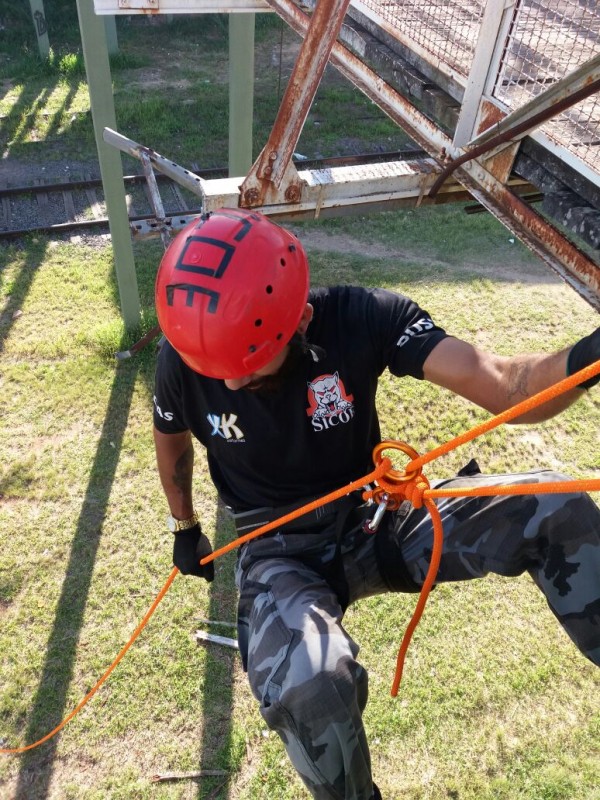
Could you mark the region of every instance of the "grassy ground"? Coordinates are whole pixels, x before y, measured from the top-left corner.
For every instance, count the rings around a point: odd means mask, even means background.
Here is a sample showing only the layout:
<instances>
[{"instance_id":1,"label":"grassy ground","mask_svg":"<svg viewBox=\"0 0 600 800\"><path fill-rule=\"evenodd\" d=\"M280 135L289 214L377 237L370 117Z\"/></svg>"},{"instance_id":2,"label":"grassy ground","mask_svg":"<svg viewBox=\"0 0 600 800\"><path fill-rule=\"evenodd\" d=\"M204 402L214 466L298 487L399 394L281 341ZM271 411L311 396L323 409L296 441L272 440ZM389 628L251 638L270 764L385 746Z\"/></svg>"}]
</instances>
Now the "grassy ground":
<instances>
[{"instance_id":1,"label":"grassy ground","mask_svg":"<svg viewBox=\"0 0 600 800\"><path fill-rule=\"evenodd\" d=\"M177 14L169 25L159 19L153 24L145 17L118 18L119 53L111 59L117 126L125 135L166 155L186 166L196 162L202 168L223 166L227 159L228 121L228 25L226 16L212 15L181 18ZM0 150L5 157L30 158L42 141L46 160L85 158L94 148L93 130L83 60L80 50L74 0L59 0L61 24L53 25L52 5L48 4L50 39L54 46L49 61L41 63L35 45L17 9L8 9L6 27L10 35L0 42ZM327 83L320 88L296 150L308 157L332 156L350 152L391 150L405 146L409 139L365 97L331 70ZM256 61L255 70L254 151L256 156L265 143L265 133L272 125L297 52L299 38L272 15L256 15ZM22 33L18 47L15 43L16 32ZM353 121L351 133L346 122L350 117Z\"/></svg>"},{"instance_id":2,"label":"grassy ground","mask_svg":"<svg viewBox=\"0 0 600 800\"><path fill-rule=\"evenodd\" d=\"M122 330L110 244L99 240L80 243L37 237L0 249L0 739L4 747L30 743L49 731L80 701L126 641L170 573L170 536L162 532L165 506L155 469L150 428L154 349L117 364L112 354L133 338ZM416 597L388 596L361 601L347 612L346 629L362 645L361 659L372 677L366 718L376 780L386 798L404 800L599 800L598 673L575 650L526 576L441 587L433 595L410 650L399 698L388 697L397 649ZM197 646L193 635L203 618L231 621L236 617L231 555L218 562L213 585L178 576L147 629L90 704L53 740L21 757L0 756L0 799L69 798L86 800L127 799L299 800L308 797L290 768L279 740L265 730L234 652L215 646ZM505 353L562 348L597 325L597 315L523 249L501 226L485 215L465 216L460 209L440 208L292 226L308 247L314 283L352 282L394 288L413 296L453 333ZM501 429L425 470L429 477L449 475L475 454L485 471L508 471L547 466L579 476L600 476L598 445L600 395L597 389L559 418L539 426ZM378 396L385 436L402 438L424 452L487 415L420 382L384 378ZM207 533L218 546L231 538L233 530L217 504L199 448L195 498ZM30 98L2 122L3 145L12 157L31 157L35 151ZM162 245L153 241L136 247L136 262L146 326L153 320L152 287ZM36 58L24 52L17 70L2 76L24 96L33 97L48 78L22 76ZM41 131L41 140L73 147L73 158L87 154L77 116L64 130ZM153 775L222 768L228 776L153 782ZM122 29L127 58L142 60L141 35ZM168 136L148 143L170 155ZM195 161L186 128L178 142ZM51 92L35 106L40 120Z\"/></svg>"},{"instance_id":3,"label":"grassy ground","mask_svg":"<svg viewBox=\"0 0 600 800\"><path fill-rule=\"evenodd\" d=\"M132 361L115 364L111 354L120 344L121 329L109 245L97 249L39 238L2 250L2 372L0 617L1 737L12 746L35 740L56 725L100 675L130 634L169 573L170 540L162 530L165 507L154 468L151 434L152 349ZM598 784L598 678L561 632L527 577L511 581L492 578L474 585L444 587L436 591L411 649L399 699L388 698L396 650L414 604L414 597L384 597L361 602L347 613L347 629L363 645L362 659L371 672L371 701L366 715L377 779L389 798L592 798ZM230 559L223 560L212 587L179 576L147 630L90 705L57 738L22 758L4 757L0 764L0 797L143 798L299 798L305 796L285 760L281 744L264 731L234 653L195 645L193 635L199 618L233 620L235 602ZM463 231L465 251L478 252L482 263L453 264L439 256L444 243L433 234L416 252L399 239L397 257L367 258L310 248L315 282L345 281L394 287L417 298L454 333L509 351L561 347L595 325L595 314L516 245L499 252L508 234L483 216ZM428 470L430 476L448 474L474 454L489 471L548 466L582 476L600 473L596 437L600 415L598 399L593 393L558 419L541 426L501 430ZM384 379L379 396L385 435L405 439L424 452L486 415L418 383ZM211 539L222 544L232 535L208 483L201 451L195 497ZM200 769L226 768L230 781L214 796L220 779L152 784L153 773ZM153 242L138 250L138 272L148 313L158 248ZM442 230L440 210L427 211L431 229ZM309 243L317 225L295 227ZM515 278L494 278L492 263ZM328 232L348 245L349 236L330 228ZM460 233L463 219L456 211L452 228ZM374 230L386 220L380 217L363 230Z\"/></svg>"}]
</instances>

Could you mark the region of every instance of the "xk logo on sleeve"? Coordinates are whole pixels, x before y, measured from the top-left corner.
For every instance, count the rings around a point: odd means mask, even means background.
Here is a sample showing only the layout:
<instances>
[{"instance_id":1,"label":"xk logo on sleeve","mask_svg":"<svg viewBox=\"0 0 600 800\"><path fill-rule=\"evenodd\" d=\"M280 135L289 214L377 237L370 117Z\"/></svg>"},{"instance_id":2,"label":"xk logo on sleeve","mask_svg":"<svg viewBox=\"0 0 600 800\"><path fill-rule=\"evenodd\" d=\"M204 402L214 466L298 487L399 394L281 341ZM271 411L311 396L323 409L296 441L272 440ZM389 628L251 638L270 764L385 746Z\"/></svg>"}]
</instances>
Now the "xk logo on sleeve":
<instances>
[{"instance_id":1,"label":"xk logo on sleeve","mask_svg":"<svg viewBox=\"0 0 600 800\"><path fill-rule=\"evenodd\" d=\"M244 440L244 433L237 424L237 415L232 413L227 416L224 412L222 415L214 414L207 414L207 419L212 427L211 436L220 436L225 439L232 442L236 442Z\"/></svg>"}]
</instances>

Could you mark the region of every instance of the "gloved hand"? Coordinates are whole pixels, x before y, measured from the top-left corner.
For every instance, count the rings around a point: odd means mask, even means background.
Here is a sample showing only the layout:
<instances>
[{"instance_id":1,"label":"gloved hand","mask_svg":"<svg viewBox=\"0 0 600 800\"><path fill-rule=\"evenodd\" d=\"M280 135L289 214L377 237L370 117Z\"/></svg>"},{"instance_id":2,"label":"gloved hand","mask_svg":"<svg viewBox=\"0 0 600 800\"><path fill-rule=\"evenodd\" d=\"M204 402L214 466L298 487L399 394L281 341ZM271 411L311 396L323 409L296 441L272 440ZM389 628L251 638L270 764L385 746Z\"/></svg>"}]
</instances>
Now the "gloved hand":
<instances>
[{"instance_id":1,"label":"gloved hand","mask_svg":"<svg viewBox=\"0 0 600 800\"><path fill-rule=\"evenodd\" d=\"M588 336L582 339L574 345L569 354L567 364L567 374L571 375L587 366L592 364L600 359L600 327ZM600 382L600 374L599 374L578 385L578 388L588 389Z\"/></svg>"},{"instance_id":2,"label":"gloved hand","mask_svg":"<svg viewBox=\"0 0 600 800\"><path fill-rule=\"evenodd\" d=\"M214 578L214 561L203 566L199 563L201 559L212 553L212 547L206 535L202 533L200 525L197 524L191 528L174 533L173 558L173 563L179 569L181 573L186 575L190 574L196 576L205 578L208 582L212 582Z\"/></svg>"}]
</instances>

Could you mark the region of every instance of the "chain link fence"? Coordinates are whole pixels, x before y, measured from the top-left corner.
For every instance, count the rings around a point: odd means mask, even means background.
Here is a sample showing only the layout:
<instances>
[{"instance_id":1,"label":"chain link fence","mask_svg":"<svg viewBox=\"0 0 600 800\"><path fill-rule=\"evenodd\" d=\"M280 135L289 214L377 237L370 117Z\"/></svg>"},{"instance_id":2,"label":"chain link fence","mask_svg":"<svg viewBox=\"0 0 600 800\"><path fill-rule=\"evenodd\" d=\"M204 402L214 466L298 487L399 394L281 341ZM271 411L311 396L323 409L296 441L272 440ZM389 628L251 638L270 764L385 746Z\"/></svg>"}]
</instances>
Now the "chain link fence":
<instances>
[{"instance_id":1,"label":"chain link fence","mask_svg":"<svg viewBox=\"0 0 600 800\"><path fill-rule=\"evenodd\" d=\"M600 1L594 0L517 0L498 71L491 95L510 110L517 109L600 52ZM363 5L406 45L420 51L423 58L454 73L456 79L464 85L470 73L486 3L482 0L362 0ZM595 172L600 174L600 97L594 95L551 120L541 129L553 142L566 148Z\"/></svg>"},{"instance_id":2,"label":"chain link fence","mask_svg":"<svg viewBox=\"0 0 600 800\"><path fill-rule=\"evenodd\" d=\"M575 69L600 53L600 4L595 0L545 0L541 2L523 0L517 6L492 95L512 110L520 107L542 92L551 84L565 77ZM553 141L569 150L596 172L600 174L600 97L592 95L551 120L542 127L543 132Z\"/></svg>"}]
</instances>

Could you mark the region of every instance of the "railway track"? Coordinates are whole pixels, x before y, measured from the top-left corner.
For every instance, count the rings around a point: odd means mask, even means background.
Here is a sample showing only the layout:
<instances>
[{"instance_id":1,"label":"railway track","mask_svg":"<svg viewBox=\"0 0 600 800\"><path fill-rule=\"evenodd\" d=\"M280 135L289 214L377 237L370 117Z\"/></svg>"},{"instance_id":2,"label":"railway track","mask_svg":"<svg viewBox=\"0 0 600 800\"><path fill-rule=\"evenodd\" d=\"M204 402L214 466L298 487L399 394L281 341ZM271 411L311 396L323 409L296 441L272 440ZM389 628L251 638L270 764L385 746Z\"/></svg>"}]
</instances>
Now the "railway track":
<instances>
[{"instance_id":1,"label":"railway track","mask_svg":"<svg viewBox=\"0 0 600 800\"><path fill-rule=\"evenodd\" d=\"M108 222L101 178L83 177L61 182L47 182L38 180L34 184L15 186L0 186L0 239L18 238L32 233L59 234L80 231L108 231ZM154 214L146 186L145 176L141 174L124 176L128 214L131 222L153 219ZM187 214L200 213L199 199L161 175L157 175L166 214ZM222 170L205 170L203 176L217 177L223 174Z\"/></svg>"},{"instance_id":2,"label":"railway track","mask_svg":"<svg viewBox=\"0 0 600 800\"><path fill-rule=\"evenodd\" d=\"M72 176L67 182L39 179L28 185L14 186L0 185L0 239L15 239L34 233L53 235L70 234L77 232L107 232L108 225L101 178L88 175ZM124 176L127 206L130 224L145 223L150 227L155 217L152 203L144 174ZM165 213L168 217L201 213L199 198L161 174L156 174ZM304 168L313 169L424 156L423 150L409 150L372 154L364 154L325 159L297 161ZM193 171L201 177L208 179L226 176L227 170L223 168L201 170L192 164Z\"/></svg>"}]
</instances>

